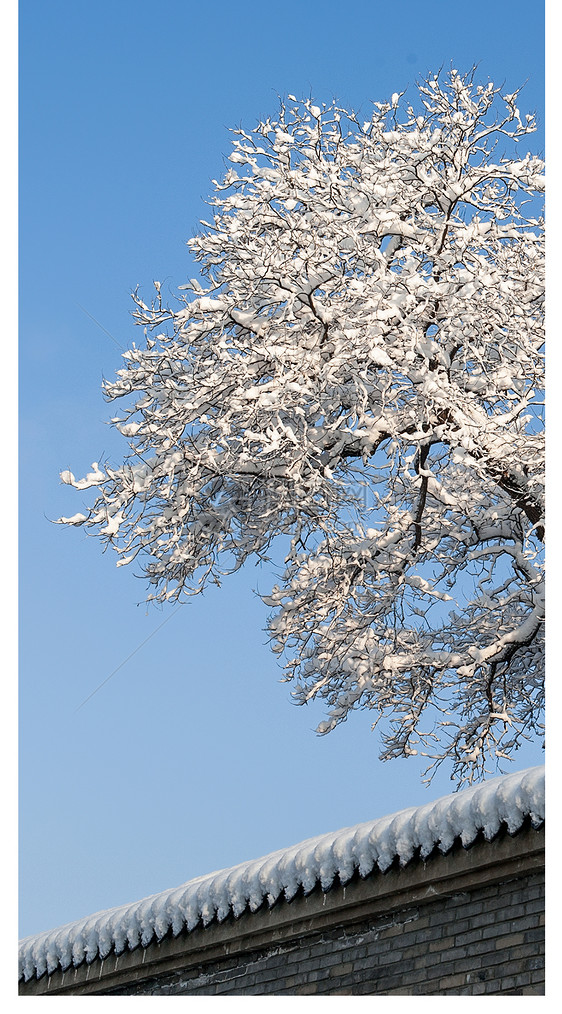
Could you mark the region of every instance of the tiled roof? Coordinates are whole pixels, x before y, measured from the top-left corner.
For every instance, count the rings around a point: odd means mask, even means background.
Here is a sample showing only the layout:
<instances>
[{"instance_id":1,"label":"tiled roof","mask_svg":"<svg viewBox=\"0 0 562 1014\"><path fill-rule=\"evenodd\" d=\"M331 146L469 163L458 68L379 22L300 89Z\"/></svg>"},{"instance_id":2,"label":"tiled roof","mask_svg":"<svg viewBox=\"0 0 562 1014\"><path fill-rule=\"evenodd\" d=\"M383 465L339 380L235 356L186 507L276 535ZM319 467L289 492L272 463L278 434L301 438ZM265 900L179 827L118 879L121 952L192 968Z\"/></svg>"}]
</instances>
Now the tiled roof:
<instances>
[{"instance_id":1,"label":"tiled roof","mask_svg":"<svg viewBox=\"0 0 562 1014\"><path fill-rule=\"evenodd\" d=\"M118 954L163 938L171 928L174 935L232 914L237 917L246 910L255 911L264 904L273 905L282 895L289 901L301 890L308 894L317 884L327 891L337 879L344 884L357 872L364 877L375 870L386 871L397 858L403 866L417 854L425 859L436 847L445 854L459 837L466 848L482 833L490 841L504 824L513 835L528 817L536 827L544 820L544 767L535 767L522 772L495 778L466 790L414 808L311 839L252 861L201 877L129 905L103 911L54 930L26 938L20 944L20 976L26 980L108 956L112 951Z\"/></svg>"}]
</instances>

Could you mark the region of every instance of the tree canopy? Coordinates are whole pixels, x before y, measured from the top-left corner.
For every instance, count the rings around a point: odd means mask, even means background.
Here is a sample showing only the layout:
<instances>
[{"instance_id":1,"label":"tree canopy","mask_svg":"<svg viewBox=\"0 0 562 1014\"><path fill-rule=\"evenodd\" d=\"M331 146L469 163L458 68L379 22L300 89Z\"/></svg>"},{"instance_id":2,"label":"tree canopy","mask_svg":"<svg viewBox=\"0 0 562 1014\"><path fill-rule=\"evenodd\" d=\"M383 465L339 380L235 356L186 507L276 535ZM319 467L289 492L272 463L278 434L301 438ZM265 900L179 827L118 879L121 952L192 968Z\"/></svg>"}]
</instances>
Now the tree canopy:
<instances>
[{"instance_id":1,"label":"tree canopy","mask_svg":"<svg viewBox=\"0 0 562 1014\"><path fill-rule=\"evenodd\" d=\"M210 219L188 245L200 271L169 306L157 281L151 306L136 291L134 317L145 337L124 354L125 365L104 388L109 401L123 399L122 414L112 419L131 449L120 466L97 462L83 480L63 471L62 480L79 489L96 488L92 508L61 521L91 529L119 553L118 566L139 560L158 602L196 593L250 559L269 559L279 536L284 547L284 571L265 602L273 611L268 624L274 650L282 654L296 703L322 698L329 712L317 731L327 733L359 708L370 708L382 734L382 758L424 753L430 769L447 757L459 781L483 773L487 761L510 756L524 738L540 734L543 702L543 224L537 198L543 187L543 161L518 149L535 127L534 116L519 113L518 95L454 71L422 81L412 107L402 93L374 105L370 117L288 96L275 116L250 131L235 129L227 174L213 183Z\"/></svg>"}]
</instances>

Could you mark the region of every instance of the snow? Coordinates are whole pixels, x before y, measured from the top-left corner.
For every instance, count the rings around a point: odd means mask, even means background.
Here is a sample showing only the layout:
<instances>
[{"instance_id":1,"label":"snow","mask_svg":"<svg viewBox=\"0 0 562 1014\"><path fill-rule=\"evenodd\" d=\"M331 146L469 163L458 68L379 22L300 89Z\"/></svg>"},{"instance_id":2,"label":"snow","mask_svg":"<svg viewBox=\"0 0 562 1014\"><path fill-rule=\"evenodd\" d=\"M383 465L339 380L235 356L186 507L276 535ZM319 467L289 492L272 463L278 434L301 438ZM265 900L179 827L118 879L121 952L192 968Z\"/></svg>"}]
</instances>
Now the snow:
<instances>
[{"instance_id":1,"label":"snow","mask_svg":"<svg viewBox=\"0 0 562 1014\"><path fill-rule=\"evenodd\" d=\"M190 280L178 304L162 305L158 283L150 310L135 293L134 323L142 329L141 345L123 353L125 366L103 389L109 402L120 401L120 413L111 421L127 439L121 464L98 463L83 480L65 469L61 481L87 494L88 510L58 520L95 534L117 554L117 566L136 562L153 602L170 603L202 592L251 560L264 562L291 540L268 624L273 650L283 658L286 681L298 680L295 703L324 702L328 719L318 729L326 733L362 707L381 715L386 757L424 753L436 765L446 758L455 779L469 777L496 756L509 756L524 738L542 737L544 635L542 622L544 437L542 430L544 246L542 218L529 217L542 187L542 159L501 156L506 138L526 146L534 126L513 124L515 98L506 107L498 88L480 86L453 71L419 83L416 111L401 108L401 90L375 108L363 131L355 114L308 100L247 132L237 127L231 159L245 168L214 182L209 223L187 244L204 284ZM356 553L359 525L375 530L359 560ZM426 614L436 600L451 603L431 625Z\"/></svg>"},{"instance_id":2,"label":"snow","mask_svg":"<svg viewBox=\"0 0 562 1014\"><path fill-rule=\"evenodd\" d=\"M490 841L504 824L513 835L528 816L536 827L544 820L544 767L538 767L496 778L432 802L305 841L261 858L203 876L135 903L96 913L71 924L21 940L19 976L26 980L85 963L162 939L171 928L173 935L225 919L231 912L236 918L248 909L254 912L264 904L271 906L283 896L289 902L301 888L306 895L318 885L326 892L337 879L344 885L357 871L364 878L375 870L386 871L397 857L402 867L418 853L423 860L436 848L445 854L459 836L466 849L481 832Z\"/></svg>"}]
</instances>

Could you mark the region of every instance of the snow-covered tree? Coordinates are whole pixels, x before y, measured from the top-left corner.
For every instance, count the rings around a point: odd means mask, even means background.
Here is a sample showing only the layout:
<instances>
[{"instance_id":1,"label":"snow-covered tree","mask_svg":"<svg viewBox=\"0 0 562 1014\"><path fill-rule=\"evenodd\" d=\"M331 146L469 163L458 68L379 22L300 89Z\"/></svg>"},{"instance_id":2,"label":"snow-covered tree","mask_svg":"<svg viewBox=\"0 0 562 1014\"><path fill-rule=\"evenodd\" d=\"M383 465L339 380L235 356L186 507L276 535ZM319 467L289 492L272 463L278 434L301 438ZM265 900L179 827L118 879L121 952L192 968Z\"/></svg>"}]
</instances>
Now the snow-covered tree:
<instances>
[{"instance_id":1,"label":"snow-covered tree","mask_svg":"<svg viewBox=\"0 0 562 1014\"><path fill-rule=\"evenodd\" d=\"M92 529L117 550L120 566L139 558L158 602L200 591L252 558L269 559L273 542L284 536L284 574L265 601L274 611L268 623L275 651L283 652L296 703L324 699L329 715L317 731L327 733L357 708L370 708L382 731L382 758L425 753L430 770L447 756L459 780L484 772L486 760L510 756L523 739L540 732L543 679L543 437L542 433L543 223L535 207L543 184L543 162L516 147L535 127L533 116L521 117L514 94L451 71L420 83L415 109L399 94L374 105L371 118L287 96L276 118L233 132L232 166L214 188L211 219L189 244L203 281L191 280L172 308L163 303L159 282L151 307L135 293L135 319L144 331L142 347L125 352L125 367L104 387L108 400L125 399L122 414L111 421L129 442L130 453L119 467L95 464L84 480L64 471L62 481L81 489L96 487L97 497L89 512L60 520Z\"/></svg>"}]
</instances>

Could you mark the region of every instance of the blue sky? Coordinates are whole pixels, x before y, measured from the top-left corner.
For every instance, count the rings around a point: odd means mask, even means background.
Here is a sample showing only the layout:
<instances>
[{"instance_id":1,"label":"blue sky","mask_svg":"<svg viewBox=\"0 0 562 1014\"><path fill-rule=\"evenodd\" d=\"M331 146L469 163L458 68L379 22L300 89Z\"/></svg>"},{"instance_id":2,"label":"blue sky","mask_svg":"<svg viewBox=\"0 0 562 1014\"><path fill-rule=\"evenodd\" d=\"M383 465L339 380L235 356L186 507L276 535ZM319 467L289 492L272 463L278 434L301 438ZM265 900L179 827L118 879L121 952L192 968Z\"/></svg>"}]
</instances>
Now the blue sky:
<instances>
[{"instance_id":1,"label":"blue sky","mask_svg":"<svg viewBox=\"0 0 562 1014\"><path fill-rule=\"evenodd\" d=\"M540 114L534 150L544 150L543 8L516 0L454 6L449 2L411 3L286 1L281 5L217 0L212 6L176 0L100 0L93 6L66 0L20 0L20 819L21 936L177 885L197 875L245 860L311 836L423 802L452 790L446 771L426 790L414 760L381 765L368 714L360 714L326 738L313 733L322 710L295 708L263 632L267 611L253 592L273 583L265 569L249 568L177 611L144 608L145 585L83 532L52 525L49 519L81 510L80 494L59 484L61 468L83 475L93 460L119 459L123 439L109 429L99 382L120 367L120 352L135 338L129 293L137 284L148 293L155 278L171 291L195 273L185 243L206 213L204 201L229 149L228 126L254 126L258 118L275 112L278 94L290 93L369 110L369 101L383 99L443 65L466 70L477 62L482 80L504 81L509 92L526 81L520 109ZM532 747L517 756L514 769L542 762L542 750ZM118 667L118 671L84 704L80 704Z\"/></svg>"}]
</instances>

